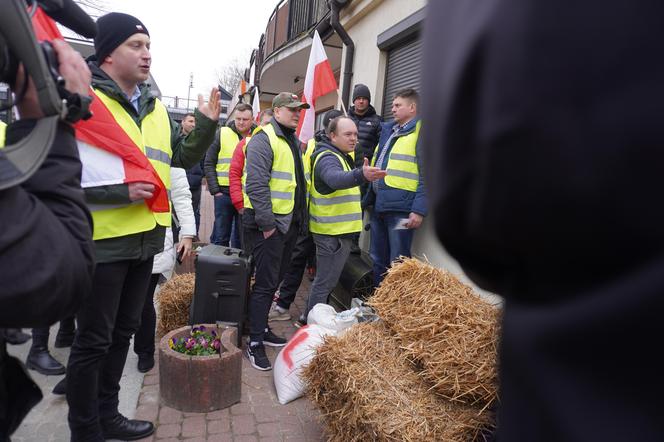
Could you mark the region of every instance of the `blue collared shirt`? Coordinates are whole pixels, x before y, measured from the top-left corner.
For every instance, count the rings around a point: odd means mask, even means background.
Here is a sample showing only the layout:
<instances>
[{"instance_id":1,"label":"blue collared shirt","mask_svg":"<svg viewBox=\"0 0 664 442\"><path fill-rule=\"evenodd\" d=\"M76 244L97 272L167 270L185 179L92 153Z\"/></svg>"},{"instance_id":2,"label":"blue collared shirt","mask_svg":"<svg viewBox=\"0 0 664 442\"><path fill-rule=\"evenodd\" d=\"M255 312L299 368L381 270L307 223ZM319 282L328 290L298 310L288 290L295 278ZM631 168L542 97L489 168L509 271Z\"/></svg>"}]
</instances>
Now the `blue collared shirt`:
<instances>
[{"instance_id":1,"label":"blue collared shirt","mask_svg":"<svg viewBox=\"0 0 664 442\"><path fill-rule=\"evenodd\" d=\"M139 109L139 99L141 95L141 92L138 86L136 86L132 96L131 97L127 97L129 100L131 104L135 109L138 113Z\"/></svg>"}]
</instances>

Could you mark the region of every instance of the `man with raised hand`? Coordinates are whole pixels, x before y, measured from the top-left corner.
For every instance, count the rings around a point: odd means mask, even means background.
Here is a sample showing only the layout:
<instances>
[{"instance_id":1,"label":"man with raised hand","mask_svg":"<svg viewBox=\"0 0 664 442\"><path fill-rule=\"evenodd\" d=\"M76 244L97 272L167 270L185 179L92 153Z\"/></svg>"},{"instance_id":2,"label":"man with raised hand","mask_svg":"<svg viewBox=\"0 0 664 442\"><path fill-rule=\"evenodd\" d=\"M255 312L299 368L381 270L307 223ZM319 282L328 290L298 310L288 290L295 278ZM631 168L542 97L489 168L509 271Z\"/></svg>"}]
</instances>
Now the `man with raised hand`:
<instances>
[{"instance_id":1,"label":"man with raised hand","mask_svg":"<svg viewBox=\"0 0 664 442\"><path fill-rule=\"evenodd\" d=\"M66 389L69 412L68 417L72 441L102 441L106 439L137 440L148 436L155 431L152 422L125 418L118 411L120 382L131 337L138 328L143 304L153 265L153 257L163 249L166 228L171 224L171 213L153 211L146 201L162 190L146 182L134 182L127 184L99 185L85 189L87 203L92 213L94 224L93 236L97 263L92 289L77 315L78 327L68 363ZM165 107L151 92L147 83L151 62L149 32L141 21L127 14L111 13L97 19L98 32L95 42L96 55L88 59L95 95L112 114L119 128L134 141L140 154L145 156L167 190L170 186L170 166L190 168L200 160L211 143L220 112L219 91L213 88L208 105L199 95L199 107L196 113L196 127L185 139L179 139L178 127L170 118ZM99 162L98 157L82 155L84 177L109 165L107 161Z\"/></svg>"}]
</instances>

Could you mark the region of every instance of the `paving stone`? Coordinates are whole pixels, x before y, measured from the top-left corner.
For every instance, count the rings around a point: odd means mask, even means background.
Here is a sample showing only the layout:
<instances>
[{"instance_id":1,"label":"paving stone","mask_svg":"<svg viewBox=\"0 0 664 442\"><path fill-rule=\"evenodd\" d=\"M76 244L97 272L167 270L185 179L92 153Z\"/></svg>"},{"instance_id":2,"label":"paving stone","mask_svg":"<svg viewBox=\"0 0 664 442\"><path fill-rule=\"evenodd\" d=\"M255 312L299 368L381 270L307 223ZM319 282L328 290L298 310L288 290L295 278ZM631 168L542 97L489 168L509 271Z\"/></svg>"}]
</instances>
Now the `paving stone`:
<instances>
[{"instance_id":1,"label":"paving stone","mask_svg":"<svg viewBox=\"0 0 664 442\"><path fill-rule=\"evenodd\" d=\"M220 419L229 417L229 409L227 408L225 409L219 410L212 412L207 413L206 415L206 419L211 420Z\"/></svg>"},{"instance_id":2,"label":"paving stone","mask_svg":"<svg viewBox=\"0 0 664 442\"><path fill-rule=\"evenodd\" d=\"M208 440L204 437L197 437L193 438L189 438L183 440L185 441L192 442L205 442Z\"/></svg>"},{"instance_id":3,"label":"paving stone","mask_svg":"<svg viewBox=\"0 0 664 442\"><path fill-rule=\"evenodd\" d=\"M230 407L230 414L234 416L241 415L252 414L253 412L251 405L248 403L239 403Z\"/></svg>"},{"instance_id":4,"label":"paving stone","mask_svg":"<svg viewBox=\"0 0 664 442\"><path fill-rule=\"evenodd\" d=\"M152 422L155 422L157 419L159 411L159 408L157 404L151 404L147 405L139 405L136 410L135 417L136 419L145 420Z\"/></svg>"},{"instance_id":5,"label":"paving stone","mask_svg":"<svg viewBox=\"0 0 664 442\"><path fill-rule=\"evenodd\" d=\"M275 411L275 405L254 405L254 415L257 423L273 422L277 422L279 419L279 415Z\"/></svg>"},{"instance_id":6,"label":"paving stone","mask_svg":"<svg viewBox=\"0 0 664 442\"><path fill-rule=\"evenodd\" d=\"M220 434L208 435L207 440L207 442L234 442L233 434L229 433L223 433L225 434Z\"/></svg>"},{"instance_id":7,"label":"paving stone","mask_svg":"<svg viewBox=\"0 0 664 442\"><path fill-rule=\"evenodd\" d=\"M158 374L156 375L146 375L144 378L143 385L157 385L159 382L159 378Z\"/></svg>"},{"instance_id":8,"label":"paving stone","mask_svg":"<svg viewBox=\"0 0 664 442\"><path fill-rule=\"evenodd\" d=\"M256 428L260 437L278 437L281 433L280 425L277 423L264 423L256 425Z\"/></svg>"},{"instance_id":9,"label":"paving stone","mask_svg":"<svg viewBox=\"0 0 664 442\"><path fill-rule=\"evenodd\" d=\"M166 438L176 438L180 435L181 431L181 424L166 424L164 425L160 425L157 427L156 434L157 439Z\"/></svg>"},{"instance_id":10,"label":"paving stone","mask_svg":"<svg viewBox=\"0 0 664 442\"><path fill-rule=\"evenodd\" d=\"M179 423L183 420L183 416L181 411L165 406L162 406L159 412L159 423L162 424L167 423L165 424L172 423Z\"/></svg>"},{"instance_id":11,"label":"paving stone","mask_svg":"<svg viewBox=\"0 0 664 442\"><path fill-rule=\"evenodd\" d=\"M224 417L216 420L208 420L207 425L207 432L210 434L226 433L231 431L231 419L228 417Z\"/></svg>"},{"instance_id":12,"label":"paving stone","mask_svg":"<svg viewBox=\"0 0 664 442\"><path fill-rule=\"evenodd\" d=\"M204 416L196 416L194 417L188 417L183 420L182 425L182 437L191 437L204 436L206 431L206 422Z\"/></svg>"},{"instance_id":13,"label":"paving stone","mask_svg":"<svg viewBox=\"0 0 664 442\"><path fill-rule=\"evenodd\" d=\"M256 431L255 424L255 420L253 415L241 415L232 417L231 424L232 430L234 435L246 435L254 433Z\"/></svg>"},{"instance_id":14,"label":"paving stone","mask_svg":"<svg viewBox=\"0 0 664 442\"><path fill-rule=\"evenodd\" d=\"M257 442L258 440L256 436L250 435L246 435L244 436L235 436L233 440L235 441L233 442Z\"/></svg>"}]
</instances>

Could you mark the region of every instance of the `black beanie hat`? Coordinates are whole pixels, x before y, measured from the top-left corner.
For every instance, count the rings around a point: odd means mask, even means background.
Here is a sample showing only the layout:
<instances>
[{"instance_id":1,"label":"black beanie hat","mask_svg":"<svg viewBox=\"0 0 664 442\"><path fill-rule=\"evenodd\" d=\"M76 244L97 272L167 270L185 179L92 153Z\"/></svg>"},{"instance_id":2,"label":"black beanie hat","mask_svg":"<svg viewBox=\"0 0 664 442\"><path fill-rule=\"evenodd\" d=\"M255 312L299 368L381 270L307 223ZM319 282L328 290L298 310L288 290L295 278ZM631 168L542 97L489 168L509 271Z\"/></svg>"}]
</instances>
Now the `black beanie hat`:
<instances>
[{"instance_id":1,"label":"black beanie hat","mask_svg":"<svg viewBox=\"0 0 664 442\"><path fill-rule=\"evenodd\" d=\"M331 109L325 113L322 121L323 129L327 129L328 124L329 125L330 121L340 116L344 115L342 111L334 109Z\"/></svg>"},{"instance_id":2,"label":"black beanie hat","mask_svg":"<svg viewBox=\"0 0 664 442\"><path fill-rule=\"evenodd\" d=\"M352 99L353 103L357 98L363 97L367 98L370 103L371 101L371 94L368 87L366 85L362 84L358 84L354 86Z\"/></svg>"},{"instance_id":3,"label":"black beanie hat","mask_svg":"<svg viewBox=\"0 0 664 442\"><path fill-rule=\"evenodd\" d=\"M149 36L149 32L140 20L128 14L113 12L98 18L97 23L98 30L94 42L98 62L100 66L106 57L131 36L137 33L142 33Z\"/></svg>"}]
</instances>

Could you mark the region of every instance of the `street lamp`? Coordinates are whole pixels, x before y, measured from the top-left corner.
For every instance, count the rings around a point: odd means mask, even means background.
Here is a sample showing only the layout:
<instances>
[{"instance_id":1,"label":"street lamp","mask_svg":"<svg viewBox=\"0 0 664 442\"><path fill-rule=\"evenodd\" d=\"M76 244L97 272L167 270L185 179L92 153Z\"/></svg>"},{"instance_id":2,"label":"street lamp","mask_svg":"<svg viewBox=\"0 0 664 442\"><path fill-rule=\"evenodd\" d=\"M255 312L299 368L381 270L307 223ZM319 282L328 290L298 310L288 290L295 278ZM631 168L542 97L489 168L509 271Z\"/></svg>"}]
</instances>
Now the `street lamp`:
<instances>
[{"instance_id":1,"label":"street lamp","mask_svg":"<svg viewBox=\"0 0 664 442\"><path fill-rule=\"evenodd\" d=\"M187 111L191 110L190 109L189 107L190 99L190 92L193 87L193 73L194 72L190 73L190 78L188 91L187 102Z\"/></svg>"}]
</instances>

